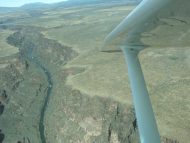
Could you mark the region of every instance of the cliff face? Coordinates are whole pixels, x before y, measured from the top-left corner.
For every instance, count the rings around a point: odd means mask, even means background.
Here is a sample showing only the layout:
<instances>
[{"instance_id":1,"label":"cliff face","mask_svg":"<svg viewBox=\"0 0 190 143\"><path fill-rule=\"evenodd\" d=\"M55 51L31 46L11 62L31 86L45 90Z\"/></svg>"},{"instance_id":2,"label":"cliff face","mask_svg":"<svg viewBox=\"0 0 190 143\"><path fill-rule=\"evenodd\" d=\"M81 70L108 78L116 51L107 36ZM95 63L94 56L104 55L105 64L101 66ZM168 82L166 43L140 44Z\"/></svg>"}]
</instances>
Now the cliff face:
<instances>
[{"instance_id":1,"label":"cliff face","mask_svg":"<svg viewBox=\"0 0 190 143\"><path fill-rule=\"evenodd\" d=\"M174 140L163 137L162 139L162 143L180 143L176 140Z\"/></svg>"},{"instance_id":2,"label":"cliff face","mask_svg":"<svg viewBox=\"0 0 190 143\"><path fill-rule=\"evenodd\" d=\"M42 103L45 96L45 91L47 84L44 75L33 65L26 59L21 59L20 54L15 54L17 55L12 55L7 57L1 58L1 64L6 65L0 69L0 92L1 90L0 101L4 107L4 111L2 113L0 117L0 125L1 133L0 138L1 136L0 142L10 142L8 143L18 142L26 139L30 141L32 137L34 142L39 142L38 134L31 134L31 131L35 133L38 127L37 125L39 116L39 112Z\"/></svg>"},{"instance_id":3,"label":"cliff face","mask_svg":"<svg viewBox=\"0 0 190 143\"><path fill-rule=\"evenodd\" d=\"M62 93L60 98L59 94L54 94L50 103L49 110L47 114L48 119L46 120L47 126L47 137L50 142L54 141L67 142L78 142L91 143L89 142L100 143L133 143L138 142L138 137L136 125L135 121L134 112L129 108L127 108L123 105L108 98L92 97L72 88L68 86L64 86ZM60 104L54 104L58 102Z\"/></svg>"}]
</instances>

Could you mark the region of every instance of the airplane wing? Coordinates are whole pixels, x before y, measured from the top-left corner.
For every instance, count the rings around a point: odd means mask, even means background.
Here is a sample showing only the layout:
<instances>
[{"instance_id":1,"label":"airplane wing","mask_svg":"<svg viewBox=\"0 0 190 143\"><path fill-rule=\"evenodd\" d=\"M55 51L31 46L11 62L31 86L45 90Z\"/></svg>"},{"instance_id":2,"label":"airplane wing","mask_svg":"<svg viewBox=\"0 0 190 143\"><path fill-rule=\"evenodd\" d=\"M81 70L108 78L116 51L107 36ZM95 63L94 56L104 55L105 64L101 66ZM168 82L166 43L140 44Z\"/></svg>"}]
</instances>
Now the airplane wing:
<instances>
[{"instance_id":1,"label":"airplane wing","mask_svg":"<svg viewBox=\"0 0 190 143\"><path fill-rule=\"evenodd\" d=\"M160 136L158 131L156 122L151 103L146 85L138 57L139 51L149 46L152 47L188 47L190 44L189 36L190 38L190 17L189 19L190 11L189 7L190 5L190 0L143 0L105 39L105 45L103 51L114 51L120 48L123 50L128 68L128 74L131 88L137 121L141 143L161 143Z\"/></svg>"},{"instance_id":2,"label":"airplane wing","mask_svg":"<svg viewBox=\"0 0 190 143\"><path fill-rule=\"evenodd\" d=\"M118 47L126 45L146 47L186 47L190 45L190 39L189 41L190 33L190 16L189 18L190 10L190 0L144 0L115 28L106 38L104 48L101 50L105 51L114 50L118 49Z\"/></svg>"}]
</instances>

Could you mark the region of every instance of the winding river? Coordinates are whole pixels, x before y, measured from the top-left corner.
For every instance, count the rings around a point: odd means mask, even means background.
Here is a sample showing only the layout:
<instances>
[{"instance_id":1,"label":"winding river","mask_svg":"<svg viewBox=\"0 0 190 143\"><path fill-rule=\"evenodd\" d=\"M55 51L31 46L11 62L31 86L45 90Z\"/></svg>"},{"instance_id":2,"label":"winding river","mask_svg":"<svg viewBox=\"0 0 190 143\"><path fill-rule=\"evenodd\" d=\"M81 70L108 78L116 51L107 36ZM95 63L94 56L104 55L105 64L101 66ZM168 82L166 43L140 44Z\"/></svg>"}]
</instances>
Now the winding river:
<instances>
[{"instance_id":1,"label":"winding river","mask_svg":"<svg viewBox=\"0 0 190 143\"><path fill-rule=\"evenodd\" d=\"M39 131L40 135L41 143L46 143L45 130L44 121L45 117L45 113L47 108L51 93L52 93L53 86L53 82L51 74L49 70L39 61L35 55L33 55L33 48L30 48L28 54L25 55L29 55L24 58L26 58L32 63L34 63L37 67L41 69L46 77L47 83L48 81L47 93L45 97L44 102L41 109L40 114L39 127Z\"/></svg>"},{"instance_id":2,"label":"winding river","mask_svg":"<svg viewBox=\"0 0 190 143\"><path fill-rule=\"evenodd\" d=\"M45 126L45 122L44 124L45 118L45 114L48 107L48 103L52 94L53 84L54 86L52 76L50 72L43 62L46 59L43 59L43 55L39 57L39 48L42 53L48 48L46 47L53 47L62 50L62 54L64 55L64 62L67 62L77 56L77 53L72 50L71 48L64 46L63 46L56 41L55 40L51 40L46 38L41 34L39 29L34 27L21 27L23 26L15 28L17 32L16 32L9 36L7 39L8 44L19 48L20 54L22 58L27 60L31 63L35 65L38 69L42 71L46 78L48 84L47 87L46 94L41 107L40 111L39 126L38 124L41 143L46 143ZM8 25L7 28L9 29ZM44 56L48 56L46 55L44 55Z\"/></svg>"},{"instance_id":3,"label":"winding river","mask_svg":"<svg viewBox=\"0 0 190 143\"><path fill-rule=\"evenodd\" d=\"M47 91L44 99L42 105L40 112L39 127L39 131L41 142L42 143L46 143L45 130L44 119L45 121L45 113L48 106L48 104L53 87L53 82L51 74L49 70L41 63L39 59L33 51L35 47L29 47L33 44L22 44L23 41L20 41L20 43L18 44L13 43L18 41L20 40L12 40L15 42L10 42L8 38L8 43L19 48L21 52L22 53L23 48L28 50L24 50L23 54L22 55L21 53L23 59L26 59L32 63L39 69L43 72L46 77L47 83L48 81ZM16 38L17 38L20 36L12 34L14 35L11 35L13 39ZM34 40L33 42L35 42Z\"/></svg>"}]
</instances>

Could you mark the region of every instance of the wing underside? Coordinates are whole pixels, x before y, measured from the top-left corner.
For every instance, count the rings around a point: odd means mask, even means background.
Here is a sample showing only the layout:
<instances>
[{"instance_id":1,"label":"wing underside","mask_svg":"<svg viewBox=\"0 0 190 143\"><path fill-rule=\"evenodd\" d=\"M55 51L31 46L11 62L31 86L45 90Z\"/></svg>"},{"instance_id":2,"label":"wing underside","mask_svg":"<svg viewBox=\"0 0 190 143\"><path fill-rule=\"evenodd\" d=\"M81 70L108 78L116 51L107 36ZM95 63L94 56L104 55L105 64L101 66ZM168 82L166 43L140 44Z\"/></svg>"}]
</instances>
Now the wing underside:
<instances>
[{"instance_id":1,"label":"wing underside","mask_svg":"<svg viewBox=\"0 0 190 143\"><path fill-rule=\"evenodd\" d=\"M104 49L102 50L114 50L123 45L140 46L149 47L188 47L190 44L189 36L190 38L190 16L189 18L190 11L189 7L190 7L190 0L143 0L140 5L131 12L112 32L106 37Z\"/></svg>"}]
</instances>

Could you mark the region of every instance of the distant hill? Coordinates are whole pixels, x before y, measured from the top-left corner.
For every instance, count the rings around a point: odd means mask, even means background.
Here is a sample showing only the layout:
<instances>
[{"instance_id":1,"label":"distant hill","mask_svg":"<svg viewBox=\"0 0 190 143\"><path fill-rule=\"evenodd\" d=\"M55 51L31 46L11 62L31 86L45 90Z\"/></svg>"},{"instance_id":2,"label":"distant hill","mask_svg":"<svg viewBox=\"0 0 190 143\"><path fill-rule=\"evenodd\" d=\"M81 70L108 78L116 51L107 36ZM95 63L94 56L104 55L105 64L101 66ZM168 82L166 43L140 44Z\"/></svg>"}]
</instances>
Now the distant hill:
<instances>
[{"instance_id":1,"label":"distant hill","mask_svg":"<svg viewBox=\"0 0 190 143\"><path fill-rule=\"evenodd\" d=\"M9 12L20 11L24 10L25 11L40 10L44 9L59 8L66 8L74 6L78 6L94 4L107 3L124 3L133 4L137 4L142 0L67 0L69 1L58 2L60 3L48 4L43 3L37 2L39 3L34 3L26 4L20 7L0 7L0 13L5 13Z\"/></svg>"},{"instance_id":2,"label":"distant hill","mask_svg":"<svg viewBox=\"0 0 190 143\"><path fill-rule=\"evenodd\" d=\"M0 13L5 13L12 12L16 10L18 9L16 8L11 8L13 7L9 8L11 7L0 7Z\"/></svg>"},{"instance_id":3,"label":"distant hill","mask_svg":"<svg viewBox=\"0 0 190 143\"><path fill-rule=\"evenodd\" d=\"M66 7L77 6L82 5L93 4L108 3L114 3L112 2L117 3L123 2L121 3L125 2L124 3L136 4L140 2L142 0L68 0L70 1L61 2L54 5L54 6L61 7Z\"/></svg>"},{"instance_id":4,"label":"distant hill","mask_svg":"<svg viewBox=\"0 0 190 143\"><path fill-rule=\"evenodd\" d=\"M35 3L32 3L26 4L20 7L22 9L27 9L25 10L30 9L34 9L47 8L51 7L51 4L47 4L39 2Z\"/></svg>"}]
</instances>

